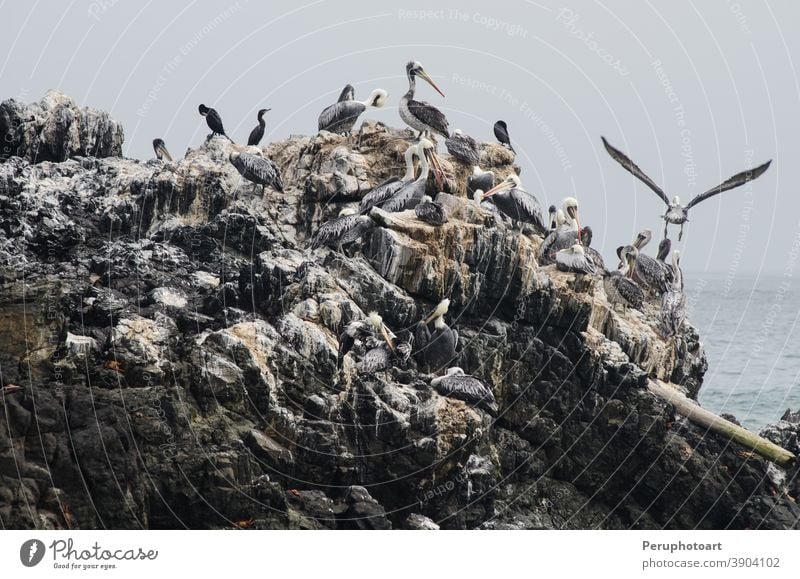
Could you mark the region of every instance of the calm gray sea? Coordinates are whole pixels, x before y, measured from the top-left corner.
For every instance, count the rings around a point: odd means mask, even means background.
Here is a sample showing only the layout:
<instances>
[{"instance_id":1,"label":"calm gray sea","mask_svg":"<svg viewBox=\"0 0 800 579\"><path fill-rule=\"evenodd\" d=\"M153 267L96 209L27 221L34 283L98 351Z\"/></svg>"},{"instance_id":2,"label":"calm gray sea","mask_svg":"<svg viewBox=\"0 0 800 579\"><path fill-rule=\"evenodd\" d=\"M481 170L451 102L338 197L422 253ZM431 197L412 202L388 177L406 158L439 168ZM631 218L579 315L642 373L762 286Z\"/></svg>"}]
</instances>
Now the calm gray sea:
<instances>
[{"instance_id":1,"label":"calm gray sea","mask_svg":"<svg viewBox=\"0 0 800 579\"><path fill-rule=\"evenodd\" d=\"M725 412L735 415L743 425L755 430L780 418L787 407L797 409L800 405L800 324L800 281L775 275L757 277L719 273L685 272L689 320L698 328L707 355L709 366L699 398L703 406L717 413Z\"/></svg>"}]
</instances>

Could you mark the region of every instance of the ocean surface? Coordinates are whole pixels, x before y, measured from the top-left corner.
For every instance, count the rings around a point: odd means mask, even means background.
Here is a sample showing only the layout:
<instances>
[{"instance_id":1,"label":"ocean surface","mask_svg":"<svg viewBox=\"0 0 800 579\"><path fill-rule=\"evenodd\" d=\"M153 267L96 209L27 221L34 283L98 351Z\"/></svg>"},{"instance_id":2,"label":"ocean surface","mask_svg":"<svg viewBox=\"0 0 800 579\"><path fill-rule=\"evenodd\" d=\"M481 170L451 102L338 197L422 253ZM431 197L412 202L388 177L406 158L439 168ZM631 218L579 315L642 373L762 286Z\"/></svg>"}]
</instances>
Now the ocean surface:
<instances>
[{"instance_id":1,"label":"ocean surface","mask_svg":"<svg viewBox=\"0 0 800 579\"><path fill-rule=\"evenodd\" d=\"M697 327L707 355L709 367L699 397L701 404L713 412L733 414L745 426L756 431L768 423L777 421L788 407L797 410L800 404L800 281L778 275L732 275L724 273L684 272L689 320Z\"/></svg>"}]
</instances>

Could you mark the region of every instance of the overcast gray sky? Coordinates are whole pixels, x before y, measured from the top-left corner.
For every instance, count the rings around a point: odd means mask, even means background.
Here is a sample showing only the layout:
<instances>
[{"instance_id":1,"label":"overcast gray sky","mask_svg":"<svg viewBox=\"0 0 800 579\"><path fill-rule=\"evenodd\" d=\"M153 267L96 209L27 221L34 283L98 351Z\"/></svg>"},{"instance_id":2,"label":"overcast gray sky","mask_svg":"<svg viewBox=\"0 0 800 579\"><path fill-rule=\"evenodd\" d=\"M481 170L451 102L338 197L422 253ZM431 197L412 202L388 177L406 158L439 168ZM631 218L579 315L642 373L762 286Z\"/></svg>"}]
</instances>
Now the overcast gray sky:
<instances>
[{"instance_id":1,"label":"overcast gray sky","mask_svg":"<svg viewBox=\"0 0 800 579\"><path fill-rule=\"evenodd\" d=\"M424 84L417 94L444 110L452 126L483 140L492 139L492 123L501 117L508 122L526 188L540 197L543 207L570 194L579 197L584 223L593 225L595 242L608 258L641 227L650 227L660 237L662 202L610 159L602 147L600 134L625 151L669 193L688 198L755 163L774 158L773 168L749 187L731 191L694 207L683 244L685 269L745 273L793 272L800 236L797 184L800 180L800 86L792 55L800 55L800 40L794 31L800 12L796 2L732 1L552 1L502 3L457 1L345 2L332 0L257 3L252 1L165 3L104 0L53 2L3 2L0 42L0 97L38 100L49 88L59 88L83 104L110 111L125 127L125 155L141 158L152 157L151 139L163 136L174 155L201 143L208 131L196 108L201 102L218 109L232 138L245 141L260 107L269 107L267 141L315 131L318 112L335 99L345 82L355 84L359 99L378 86L390 91L390 104L368 116L401 127L396 106L407 86L404 67L409 59L420 60L447 96L443 99Z\"/></svg>"}]
</instances>

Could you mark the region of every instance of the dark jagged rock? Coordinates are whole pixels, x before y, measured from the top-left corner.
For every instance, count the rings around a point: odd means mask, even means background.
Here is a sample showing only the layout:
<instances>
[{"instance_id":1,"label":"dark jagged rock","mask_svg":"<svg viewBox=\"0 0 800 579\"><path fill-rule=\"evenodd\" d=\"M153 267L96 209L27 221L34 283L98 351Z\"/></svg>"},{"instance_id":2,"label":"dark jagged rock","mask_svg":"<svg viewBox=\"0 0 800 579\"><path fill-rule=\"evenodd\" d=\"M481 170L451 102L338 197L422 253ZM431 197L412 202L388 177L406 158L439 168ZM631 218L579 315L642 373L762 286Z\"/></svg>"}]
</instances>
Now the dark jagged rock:
<instances>
[{"instance_id":1,"label":"dark jagged rock","mask_svg":"<svg viewBox=\"0 0 800 579\"><path fill-rule=\"evenodd\" d=\"M351 136L300 136L264 147L284 175L285 192L255 195L226 159L239 146L217 137L172 164L117 157L122 129L110 129L112 145L98 152L79 139L36 165L27 144L0 167L0 406L0 521L5 528L445 528L784 528L798 525L797 478L690 424L645 390L648 376L676 382L695 397L707 365L696 331L687 322L674 342L657 334L658 304L619 313L611 307L598 280L537 265L538 238L510 230L460 194L438 194L451 219L439 228L417 221L413 212L374 215L380 223L349 255L308 248L315 227L357 201L372 186L400 172L410 133L367 122ZM445 296L452 300L447 320L461 335L460 366L492 387L499 409L497 420L463 402L439 396L414 366L373 377L357 375L352 353L337 372L338 336L350 322L376 309L395 332L410 328ZM502 146L483 144L483 163L501 178L515 169ZM779 444L797 445L797 425L787 421L766 434ZM454 191L463 191L468 169L442 159Z\"/></svg>"}]
</instances>

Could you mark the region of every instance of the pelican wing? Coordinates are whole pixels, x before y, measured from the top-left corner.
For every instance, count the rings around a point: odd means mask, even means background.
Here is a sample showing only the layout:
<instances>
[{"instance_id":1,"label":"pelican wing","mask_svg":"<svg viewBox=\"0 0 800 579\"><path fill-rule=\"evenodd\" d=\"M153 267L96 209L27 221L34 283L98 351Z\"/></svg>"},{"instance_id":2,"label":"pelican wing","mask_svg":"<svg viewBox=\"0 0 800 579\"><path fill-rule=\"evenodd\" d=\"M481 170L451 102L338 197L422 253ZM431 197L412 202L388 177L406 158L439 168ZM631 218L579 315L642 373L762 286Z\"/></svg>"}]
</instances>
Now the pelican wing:
<instances>
[{"instance_id":1,"label":"pelican wing","mask_svg":"<svg viewBox=\"0 0 800 579\"><path fill-rule=\"evenodd\" d=\"M283 184L279 169L275 163L270 159L247 153L241 153L234 162L234 165L242 176L246 179L258 184L271 186L278 191L283 192Z\"/></svg>"},{"instance_id":2,"label":"pelican wing","mask_svg":"<svg viewBox=\"0 0 800 579\"><path fill-rule=\"evenodd\" d=\"M601 137L605 147L610 156L620 164L628 171L640 180L650 188L663 200L665 204L669 206L670 202L663 190L659 187L629 158L623 153L609 144L605 138Z\"/></svg>"},{"instance_id":3,"label":"pelican wing","mask_svg":"<svg viewBox=\"0 0 800 579\"><path fill-rule=\"evenodd\" d=\"M354 99L354 87L348 83L343 89L337 101L337 102L350 101Z\"/></svg>"},{"instance_id":4,"label":"pelican wing","mask_svg":"<svg viewBox=\"0 0 800 579\"><path fill-rule=\"evenodd\" d=\"M325 108L320 115L318 121L318 131L326 130L332 132L349 132L357 121L358 117L366 108L364 104L357 101L347 100L338 102Z\"/></svg>"},{"instance_id":5,"label":"pelican wing","mask_svg":"<svg viewBox=\"0 0 800 579\"><path fill-rule=\"evenodd\" d=\"M481 402L491 403L495 403L495 398L491 390L481 381L471 376L449 376L443 378L437 382L435 388L439 394L468 402L474 404Z\"/></svg>"},{"instance_id":6,"label":"pelican wing","mask_svg":"<svg viewBox=\"0 0 800 579\"><path fill-rule=\"evenodd\" d=\"M392 356L384 343L379 346L374 348L365 353L360 365L360 371L371 374L387 370L391 367Z\"/></svg>"},{"instance_id":7,"label":"pelican wing","mask_svg":"<svg viewBox=\"0 0 800 579\"><path fill-rule=\"evenodd\" d=\"M480 159L480 150L478 142L473 138L467 135L461 134L455 134L445 141L446 148L451 155L458 160L471 165L477 165Z\"/></svg>"},{"instance_id":8,"label":"pelican wing","mask_svg":"<svg viewBox=\"0 0 800 579\"><path fill-rule=\"evenodd\" d=\"M509 193L510 197L515 200L524 215L522 218L516 216L516 219L525 221L531 223L542 232L546 230L540 206L536 197L532 194L521 188L514 188Z\"/></svg>"},{"instance_id":9,"label":"pelican wing","mask_svg":"<svg viewBox=\"0 0 800 579\"><path fill-rule=\"evenodd\" d=\"M361 214L354 214L350 215L344 215L328 221L320 226L315 235L312 244L312 248L315 248L332 243L334 245L338 244L344 235L357 226L360 222L361 218Z\"/></svg>"},{"instance_id":10,"label":"pelican wing","mask_svg":"<svg viewBox=\"0 0 800 579\"><path fill-rule=\"evenodd\" d=\"M408 108L412 115L446 138L450 138L449 131L449 124L444 114L432 105L426 102L409 99L407 103Z\"/></svg>"},{"instance_id":11,"label":"pelican wing","mask_svg":"<svg viewBox=\"0 0 800 579\"><path fill-rule=\"evenodd\" d=\"M584 254L574 252L569 249L557 251L555 257L557 269L568 272L591 274L595 273L594 263Z\"/></svg>"},{"instance_id":12,"label":"pelican wing","mask_svg":"<svg viewBox=\"0 0 800 579\"><path fill-rule=\"evenodd\" d=\"M697 204L717 194L740 186L750 181L755 179L764 173L771 164L771 160L755 168L743 171L728 179L719 185L693 198L688 204L686 208L687 210Z\"/></svg>"},{"instance_id":13,"label":"pelican wing","mask_svg":"<svg viewBox=\"0 0 800 579\"><path fill-rule=\"evenodd\" d=\"M392 177L375 187L362 198L359 207L360 211L364 212L381 203L392 196L403 184L398 177Z\"/></svg>"},{"instance_id":14,"label":"pelican wing","mask_svg":"<svg viewBox=\"0 0 800 579\"><path fill-rule=\"evenodd\" d=\"M427 183L418 180L410 183L405 183L395 191L393 195L380 205L381 209L390 213L396 212L404 210L406 206L420 189L423 195Z\"/></svg>"}]
</instances>

